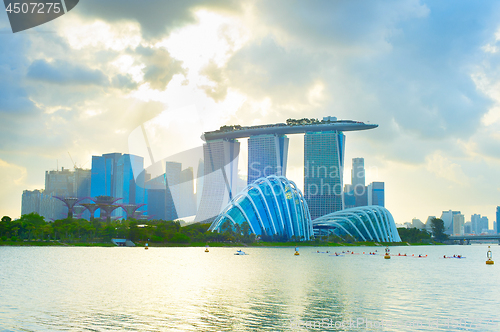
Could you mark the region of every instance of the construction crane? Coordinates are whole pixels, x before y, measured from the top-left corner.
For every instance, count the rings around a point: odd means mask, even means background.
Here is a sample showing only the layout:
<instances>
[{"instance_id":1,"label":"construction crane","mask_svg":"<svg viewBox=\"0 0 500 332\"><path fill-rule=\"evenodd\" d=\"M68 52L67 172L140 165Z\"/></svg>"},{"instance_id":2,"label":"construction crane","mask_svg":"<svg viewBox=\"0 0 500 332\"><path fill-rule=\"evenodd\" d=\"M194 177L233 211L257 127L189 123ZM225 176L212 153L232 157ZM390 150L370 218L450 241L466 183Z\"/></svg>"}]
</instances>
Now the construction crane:
<instances>
[{"instance_id":1,"label":"construction crane","mask_svg":"<svg viewBox=\"0 0 500 332\"><path fill-rule=\"evenodd\" d=\"M69 152L68 150L68 154L71 160L71 161L73 164L75 170L78 169L78 168L83 169L83 165L84 166L86 165L88 161L86 162L82 165L81 164L79 168L78 166L77 165L72 158L70 153Z\"/></svg>"},{"instance_id":2,"label":"construction crane","mask_svg":"<svg viewBox=\"0 0 500 332\"><path fill-rule=\"evenodd\" d=\"M73 160L69 151L68 150L68 154L74 167L74 169L77 169L77 165L76 164Z\"/></svg>"}]
</instances>

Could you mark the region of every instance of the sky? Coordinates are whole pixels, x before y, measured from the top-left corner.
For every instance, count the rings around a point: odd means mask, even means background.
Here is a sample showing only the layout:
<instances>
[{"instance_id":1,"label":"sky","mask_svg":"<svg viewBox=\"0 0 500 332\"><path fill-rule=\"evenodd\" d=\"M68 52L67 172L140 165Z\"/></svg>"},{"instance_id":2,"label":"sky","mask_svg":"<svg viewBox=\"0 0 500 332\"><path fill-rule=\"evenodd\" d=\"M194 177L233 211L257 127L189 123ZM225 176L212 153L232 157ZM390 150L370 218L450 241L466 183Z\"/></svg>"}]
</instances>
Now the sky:
<instances>
[{"instance_id":1,"label":"sky","mask_svg":"<svg viewBox=\"0 0 500 332\"><path fill-rule=\"evenodd\" d=\"M500 198L500 3L493 1L420 1L416 0L346 1L232 1L82 0L74 9L59 18L35 28L12 34L6 12L0 14L0 215L20 216L22 190L43 189L45 170L77 167L91 168L91 156L114 152L141 154L148 159L137 134L143 126L148 133L157 160L202 145L201 134L227 124L253 125L284 122L289 118L320 118L329 116L379 124L378 129L346 133L346 163L344 182L350 183L351 158L364 157L367 171L366 182L385 181L385 205L400 225L417 217L425 222L428 216L441 216L442 211L457 210L463 213L467 222L474 213L488 216L491 228ZM303 136L291 136L287 176L301 187L303 183ZM245 143L243 139L239 167L243 176L246 171Z\"/></svg>"}]
</instances>

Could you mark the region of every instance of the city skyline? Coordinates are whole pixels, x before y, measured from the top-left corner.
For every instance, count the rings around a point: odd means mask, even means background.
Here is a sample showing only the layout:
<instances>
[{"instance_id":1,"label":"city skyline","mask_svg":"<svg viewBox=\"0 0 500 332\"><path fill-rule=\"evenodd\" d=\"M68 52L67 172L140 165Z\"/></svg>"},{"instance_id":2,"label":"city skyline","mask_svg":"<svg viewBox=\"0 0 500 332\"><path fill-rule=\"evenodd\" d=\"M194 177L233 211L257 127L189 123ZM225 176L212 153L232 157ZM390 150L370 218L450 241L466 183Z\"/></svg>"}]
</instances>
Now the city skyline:
<instances>
[{"instance_id":1,"label":"city skyline","mask_svg":"<svg viewBox=\"0 0 500 332\"><path fill-rule=\"evenodd\" d=\"M353 2L321 2L288 6L280 2L269 3L257 1L242 5L225 2L167 3L117 5L113 0L102 2L90 0L81 3L65 16L25 33L12 34L6 13L0 15L1 47L0 114L2 118L0 161L0 214L20 217L22 190L43 189L44 171L58 168L89 167L91 156L115 152L142 155L146 166L151 164L148 154L136 153L137 133L144 129L151 133L149 144L157 160L201 146L200 133L217 129L223 124L252 125L281 122L289 118L321 118L328 115L377 123L380 127L372 132L359 132L347 137L345 161L362 156L367 164L366 183L383 181L385 185L385 204L397 223L409 222L415 217L422 220L448 210L461 211L466 217L477 213L488 217L491 228L500 199L500 184L497 176L500 165L500 97L498 93L499 4L493 1L449 3L419 1L377 2L365 4L362 16ZM303 148L298 137L290 137L286 175L303 190ZM248 160L239 160L239 171L245 170ZM247 142L242 142L240 156L246 155ZM344 171L344 183L349 183L350 173Z\"/></svg>"}]
</instances>

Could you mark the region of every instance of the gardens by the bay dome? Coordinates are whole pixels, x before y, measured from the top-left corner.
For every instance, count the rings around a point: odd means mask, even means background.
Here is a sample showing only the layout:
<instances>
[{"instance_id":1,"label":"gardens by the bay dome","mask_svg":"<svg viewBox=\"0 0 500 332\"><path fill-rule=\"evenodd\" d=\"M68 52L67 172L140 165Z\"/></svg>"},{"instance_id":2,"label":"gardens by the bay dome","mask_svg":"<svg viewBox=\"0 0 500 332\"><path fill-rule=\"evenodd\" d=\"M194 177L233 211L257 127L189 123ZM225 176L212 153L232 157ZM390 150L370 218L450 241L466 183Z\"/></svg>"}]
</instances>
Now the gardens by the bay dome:
<instances>
[{"instance_id":1,"label":"gardens by the bay dome","mask_svg":"<svg viewBox=\"0 0 500 332\"><path fill-rule=\"evenodd\" d=\"M297 187L295 183L282 176L267 176L256 180L250 184L234 197L213 222L209 229L212 231L221 231L221 226L228 222L241 225L247 222L251 232L257 235L279 238L289 240L309 240L313 235L312 223L307 204L302 193Z\"/></svg>"}]
</instances>

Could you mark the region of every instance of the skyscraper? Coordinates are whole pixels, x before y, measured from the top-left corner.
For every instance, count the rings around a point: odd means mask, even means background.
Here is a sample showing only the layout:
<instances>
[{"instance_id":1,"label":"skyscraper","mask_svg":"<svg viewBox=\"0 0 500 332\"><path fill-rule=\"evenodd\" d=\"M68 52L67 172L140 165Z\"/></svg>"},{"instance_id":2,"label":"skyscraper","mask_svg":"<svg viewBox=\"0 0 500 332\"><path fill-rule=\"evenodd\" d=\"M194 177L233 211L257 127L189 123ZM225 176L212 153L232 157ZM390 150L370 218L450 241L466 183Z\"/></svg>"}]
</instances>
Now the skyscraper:
<instances>
[{"instance_id":1,"label":"skyscraper","mask_svg":"<svg viewBox=\"0 0 500 332\"><path fill-rule=\"evenodd\" d=\"M166 212L166 183L165 174L156 177L151 179L149 174L145 173L145 196L144 200L147 205L147 214L149 218L157 219L168 220Z\"/></svg>"},{"instance_id":2,"label":"skyscraper","mask_svg":"<svg viewBox=\"0 0 500 332\"><path fill-rule=\"evenodd\" d=\"M365 185L365 173L364 162L364 158L353 158L352 160L351 181L352 186L357 187L355 186L360 186L364 187Z\"/></svg>"},{"instance_id":3,"label":"skyscraper","mask_svg":"<svg viewBox=\"0 0 500 332\"><path fill-rule=\"evenodd\" d=\"M486 216L482 216L484 217L481 217L479 227L481 233L488 232L489 228L489 222L487 217Z\"/></svg>"},{"instance_id":4,"label":"skyscraper","mask_svg":"<svg viewBox=\"0 0 500 332\"><path fill-rule=\"evenodd\" d=\"M111 153L100 156L92 156L91 183L91 197L104 196L109 196L116 197L116 175L118 161L122 155L121 153Z\"/></svg>"},{"instance_id":5,"label":"skyscraper","mask_svg":"<svg viewBox=\"0 0 500 332\"><path fill-rule=\"evenodd\" d=\"M91 197L104 196L109 196L122 199L117 203L134 204L140 204L144 203L144 193L142 179L140 186L136 180L143 168L143 157L128 154L114 153L110 153L99 156L92 156L91 182L90 193ZM125 217L126 213L121 209L117 209L112 212L112 216L119 217ZM100 210L97 210L96 217L100 216Z\"/></svg>"},{"instance_id":6,"label":"skyscraper","mask_svg":"<svg viewBox=\"0 0 500 332\"><path fill-rule=\"evenodd\" d=\"M194 193L194 184L193 178L194 176L192 167L188 167L180 172L180 186L179 184L180 205L178 211L178 218L184 217L196 215L196 199Z\"/></svg>"},{"instance_id":7,"label":"skyscraper","mask_svg":"<svg viewBox=\"0 0 500 332\"><path fill-rule=\"evenodd\" d=\"M178 213L180 209L180 180L182 167L182 163L172 162L166 162L165 173L165 178L166 202L165 200L166 218L168 220L173 220L177 219L179 215Z\"/></svg>"},{"instance_id":8,"label":"skyscraper","mask_svg":"<svg viewBox=\"0 0 500 332\"><path fill-rule=\"evenodd\" d=\"M78 198L82 198L90 196L90 170L86 169L76 168L73 170L62 168L60 170L46 171L45 176L45 189L31 191L27 190L23 191L22 202L21 215L29 213L35 212L42 216L48 220L54 220L66 218L68 215L68 209L66 205L54 197L66 198L73 197Z\"/></svg>"},{"instance_id":9,"label":"skyscraper","mask_svg":"<svg viewBox=\"0 0 500 332\"><path fill-rule=\"evenodd\" d=\"M45 171L45 193L63 197L74 196L74 173L69 170L62 167L60 171L59 170L53 171Z\"/></svg>"},{"instance_id":10,"label":"skyscraper","mask_svg":"<svg viewBox=\"0 0 500 332\"><path fill-rule=\"evenodd\" d=\"M350 191L348 195L351 201L353 198L355 202L354 205L355 207L370 205L372 205L368 203L368 189L365 185L365 177L364 158L352 158L351 180L351 184L349 187Z\"/></svg>"},{"instance_id":11,"label":"skyscraper","mask_svg":"<svg viewBox=\"0 0 500 332\"><path fill-rule=\"evenodd\" d=\"M481 215L479 214L475 214L471 216L471 220L472 232L477 235L478 235L489 229L489 222L487 217L485 216L481 217Z\"/></svg>"},{"instance_id":12,"label":"skyscraper","mask_svg":"<svg viewBox=\"0 0 500 332\"><path fill-rule=\"evenodd\" d=\"M144 202L143 192L138 187L134 174L134 170L141 169L143 168L143 158L138 156L127 154L123 154L118 160L116 164L116 170L114 195L109 195L118 198L122 198L121 203L128 204L140 204ZM118 209L113 212L114 216L126 217L126 212L122 209Z\"/></svg>"},{"instance_id":13,"label":"skyscraper","mask_svg":"<svg viewBox=\"0 0 500 332\"><path fill-rule=\"evenodd\" d=\"M311 217L314 219L327 214L344 209L343 192L343 178L345 135L339 131L325 131L323 132L306 132L304 136L304 195L310 210Z\"/></svg>"},{"instance_id":14,"label":"skyscraper","mask_svg":"<svg viewBox=\"0 0 500 332\"><path fill-rule=\"evenodd\" d=\"M203 182L204 172L204 163L203 159L200 159L198 165L196 183L196 211L198 210L200 205L201 201L202 194L204 181Z\"/></svg>"},{"instance_id":15,"label":"skyscraper","mask_svg":"<svg viewBox=\"0 0 500 332\"><path fill-rule=\"evenodd\" d=\"M372 182L368 187L367 191L368 195L368 205L376 205L383 206L384 208L385 203L384 186L384 182Z\"/></svg>"},{"instance_id":16,"label":"skyscraper","mask_svg":"<svg viewBox=\"0 0 500 332\"><path fill-rule=\"evenodd\" d=\"M248 140L248 177L247 184L252 183L259 178L272 175L281 176L286 176L286 167L287 163L289 139L284 135L264 134L266 135L260 135L250 136Z\"/></svg>"},{"instance_id":17,"label":"skyscraper","mask_svg":"<svg viewBox=\"0 0 500 332\"><path fill-rule=\"evenodd\" d=\"M453 216L453 234L456 235L464 235L464 220L465 222L464 215L462 214L456 214L454 215Z\"/></svg>"},{"instance_id":18,"label":"skyscraper","mask_svg":"<svg viewBox=\"0 0 500 332\"><path fill-rule=\"evenodd\" d=\"M496 230L497 234L500 234L500 206L497 206L496 211Z\"/></svg>"},{"instance_id":19,"label":"skyscraper","mask_svg":"<svg viewBox=\"0 0 500 332\"><path fill-rule=\"evenodd\" d=\"M200 202L195 221L200 222L208 222L217 216L232 198L237 185L238 173L238 157L240 148L240 144L237 140L231 139L216 139L214 140L207 140L203 146L204 154L204 170L202 196Z\"/></svg>"},{"instance_id":20,"label":"skyscraper","mask_svg":"<svg viewBox=\"0 0 500 332\"><path fill-rule=\"evenodd\" d=\"M453 216L459 214L461 214L460 211L454 211L450 210L448 211L443 211L440 219L442 219L444 223L444 233L451 235L453 232Z\"/></svg>"}]
</instances>

